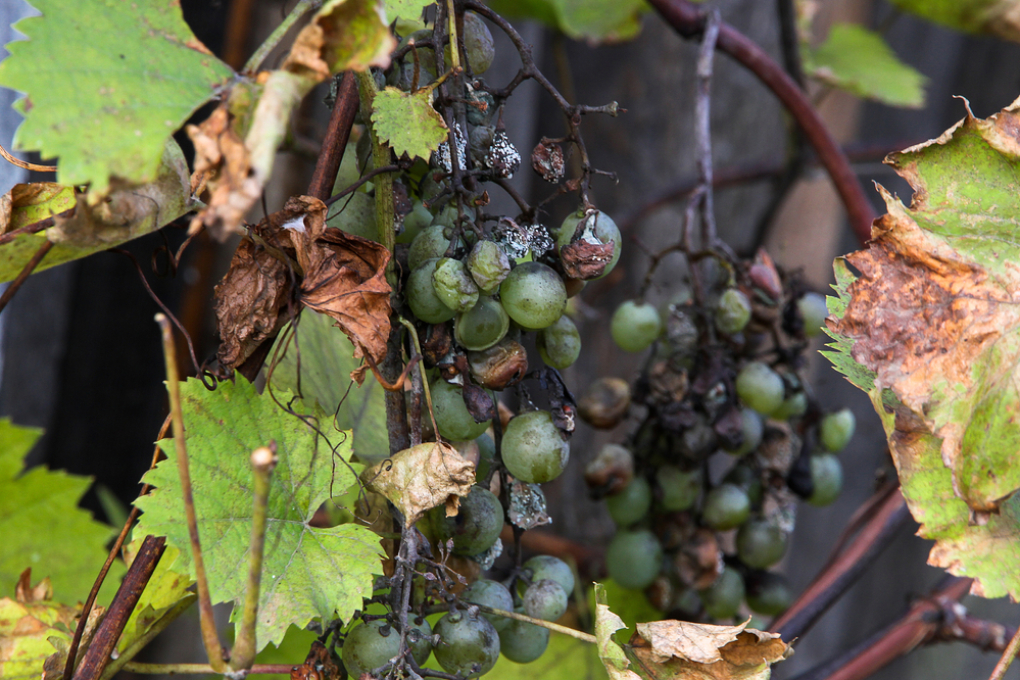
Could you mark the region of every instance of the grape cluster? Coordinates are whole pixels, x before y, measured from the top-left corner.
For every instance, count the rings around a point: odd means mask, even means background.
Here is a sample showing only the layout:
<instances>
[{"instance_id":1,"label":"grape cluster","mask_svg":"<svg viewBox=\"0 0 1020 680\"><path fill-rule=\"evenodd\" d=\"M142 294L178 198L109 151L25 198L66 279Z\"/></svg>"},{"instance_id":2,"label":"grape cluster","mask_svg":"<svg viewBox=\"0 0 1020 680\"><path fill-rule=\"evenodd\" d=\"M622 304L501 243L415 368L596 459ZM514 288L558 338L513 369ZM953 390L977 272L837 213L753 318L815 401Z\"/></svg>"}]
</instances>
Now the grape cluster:
<instances>
[{"instance_id":1,"label":"grape cluster","mask_svg":"<svg viewBox=\"0 0 1020 680\"><path fill-rule=\"evenodd\" d=\"M539 556L513 566L501 571L502 581L475 577L491 567L503 550L499 535L507 522L521 531L548 520L540 484L556 479L568 465L576 407L558 372L576 362L581 346L579 331L565 311L569 300L590 280L606 276L619 260L621 237L614 220L592 206L582 191L582 206L555 228L539 222L533 209L514 216L487 214L486 183L511 178L521 167L521 156L504 129L500 112L506 93L489 87L481 76L495 57L487 23L468 11L458 25L463 73L449 72L435 104L453 132L429 160L393 159L403 170L394 176L396 309L415 325L420 347L408 345L408 354L420 352L427 378L426 398L415 409L413 393L407 391L410 438L447 441L476 464L476 483L451 517L443 505L429 511L413 530L423 536L410 577L412 594L402 601L398 579L381 583L373 602L386 608L387 614L364 614L346 634L341 655L349 675L409 674L431 657L447 672L465 678L479 677L491 669L500 655L523 664L543 655L550 630L528 622L492 614L492 608L550 622L562 617L574 592L574 576L569 566L555 557ZM413 92L434 82L452 62L449 41L437 52L443 30L427 27L409 31L401 40L390 69L375 73L377 84ZM534 169L548 182L563 185L563 150L556 141L544 139L532 156ZM516 416L501 419L498 392L516 388L524 406ZM548 407L535 408L523 380L537 380ZM363 172L372 168L368 134L363 134L357 149ZM525 343L531 334L543 366L529 366ZM359 234L372 234L375 225L350 227ZM359 191L373 190L366 182Z\"/></svg>"},{"instance_id":2,"label":"grape cluster","mask_svg":"<svg viewBox=\"0 0 1020 680\"><path fill-rule=\"evenodd\" d=\"M579 415L594 427L614 428L633 412L633 425L623 444L607 444L587 467L586 478L594 496L603 498L617 529L605 556L610 576L626 588L643 589L654 606L671 616L693 620L728 620L738 615L744 603L755 613L773 617L791 604L791 595L783 576L767 570L785 557L799 499L820 507L835 501L842 485L842 469L837 453L847 445L855 426L850 410L824 413L800 376L809 339L819 334L827 313L824 297L804 290L798 279L783 276L763 250L752 261L732 262L721 255L696 266L693 279L659 308L640 299L623 302L611 317L611 334L618 347L632 353L655 347L634 388L614 377L597 380L579 402Z\"/></svg>"}]
</instances>

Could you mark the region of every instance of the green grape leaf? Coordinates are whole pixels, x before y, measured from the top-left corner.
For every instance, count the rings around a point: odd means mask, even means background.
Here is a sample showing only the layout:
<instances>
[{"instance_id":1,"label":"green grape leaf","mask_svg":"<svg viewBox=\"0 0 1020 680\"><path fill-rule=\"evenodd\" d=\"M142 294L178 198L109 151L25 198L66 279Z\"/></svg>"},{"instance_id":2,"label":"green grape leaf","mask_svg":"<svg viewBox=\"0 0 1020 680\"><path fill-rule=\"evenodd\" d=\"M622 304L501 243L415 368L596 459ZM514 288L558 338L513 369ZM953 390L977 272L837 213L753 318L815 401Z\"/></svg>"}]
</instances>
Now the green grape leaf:
<instances>
[{"instance_id":1,"label":"green grape leaf","mask_svg":"<svg viewBox=\"0 0 1020 680\"><path fill-rule=\"evenodd\" d=\"M436 151L441 143L447 139L447 127L441 116L432 106L432 91L426 88L415 93L406 93L394 87L387 87L374 95L371 117L376 134L393 148L398 157L406 153L412 158L429 159L431 152Z\"/></svg>"},{"instance_id":2,"label":"green grape leaf","mask_svg":"<svg viewBox=\"0 0 1020 680\"><path fill-rule=\"evenodd\" d=\"M178 606L194 601L198 596L188 590L194 581L188 574L173 569L180 558L180 550L173 546L168 546L156 566L130 616L117 643L117 650L122 653L141 638L172 610L177 610ZM142 544L140 539L128 546L128 552L135 554Z\"/></svg>"},{"instance_id":3,"label":"green grape leaf","mask_svg":"<svg viewBox=\"0 0 1020 680\"><path fill-rule=\"evenodd\" d=\"M85 600L107 556L106 544L116 532L113 528L95 521L89 512L76 506L90 485L90 479L57 471L49 471L42 465L23 472L23 460L42 432L38 429L16 427L7 419L0 419L0 534L4 548L0 553L0 584L15 583L25 569L31 567L39 577L50 577L56 599L63 602ZM116 561L101 592L101 600L105 602L116 588L124 567Z\"/></svg>"},{"instance_id":4,"label":"green grape leaf","mask_svg":"<svg viewBox=\"0 0 1020 680\"><path fill-rule=\"evenodd\" d=\"M385 0L386 18L391 22L398 19L419 20L425 7L433 4L434 0Z\"/></svg>"},{"instance_id":5,"label":"green grape leaf","mask_svg":"<svg viewBox=\"0 0 1020 680\"><path fill-rule=\"evenodd\" d=\"M107 249L156 230L190 210L192 203L187 163L180 148L172 138L167 138L163 155L155 181L142 185L126 185L118 179L106 200L92 206L82 195L76 196L73 188L54 183L20 184L0 198L0 236L51 216L66 213L55 219L55 225L41 232L19 234L11 241L0 246L0 282L14 279L47 239L55 244L34 271L39 271Z\"/></svg>"},{"instance_id":6,"label":"green grape leaf","mask_svg":"<svg viewBox=\"0 0 1020 680\"><path fill-rule=\"evenodd\" d=\"M511 17L534 19L561 31L571 38L596 43L622 41L634 38L640 30L640 15L649 9L645 0L490 0L487 4L496 12Z\"/></svg>"},{"instance_id":7,"label":"green grape leaf","mask_svg":"<svg viewBox=\"0 0 1020 680\"><path fill-rule=\"evenodd\" d=\"M273 369L271 379L274 389L289 391L300 396L306 403L315 404L326 414L334 414L330 427L331 431L353 430L352 445L354 454L364 463L376 463L388 457L389 447L386 423L384 390L372 374L368 374L360 387L348 377L362 362L354 357L354 347L342 330L335 326L332 319L324 314L308 312L302 314L296 328L296 335L288 340L288 334L282 334L270 356L276 356L286 346L286 353Z\"/></svg>"},{"instance_id":8,"label":"green grape leaf","mask_svg":"<svg viewBox=\"0 0 1020 680\"><path fill-rule=\"evenodd\" d=\"M832 28L825 42L815 50L805 53L805 66L812 76L828 84L864 98L872 99L893 106L913 108L922 108L925 102L925 77L913 68L899 60L880 35L857 25L847 24L836 24Z\"/></svg>"},{"instance_id":9,"label":"green grape leaf","mask_svg":"<svg viewBox=\"0 0 1020 680\"><path fill-rule=\"evenodd\" d=\"M892 4L902 10L910 12L929 20L966 33L989 33L1008 40L1020 41L1020 20L1017 15L1020 4L1017 0L892 0Z\"/></svg>"},{"instance_id":10,"label":"green grape leaf","mask_svg":"<svg viewBox=\"0 0 1020 680\"><path fill-rule=\"evenodd\" d=\"M252 473L248 455L256 448L275 441L280 459L272 475L257 628L258 645L280 644L289 625L306 626L314 617L348 619L372 591L373 575L381 573L379 538L364 526L350 524L318 529L309 524L320 505L358 482L348 464L350 440L341 433L335 451L300 418L283 410L269 394L261 395L239 375L231 382L222 382L214 392L207 391L200 381L192 379L180 385L195 509L213 602L244 602L252 510ZM143 512L136 533L162 535L182 552L177 568L193 570L174 443L164 439L160 444L168 457L143 478L157 489L135 502ZM281 404L291 404L299 413L305 407L287 394L275 394Z\"/></svg>"},{"instance_id":11,"label":"green grape leaf","mask_svg":"<svg viewBox=\"0 0 1020 680\"><path fill-rule=\"evenodd\" d=\"M888 212L875 223L868 249L849 254L836 268L841 279L829 322L841 370L854 374L853 382L867 389L885 426L905 497L921 527L920 534L936 541L929 562L978 580L975 590L993 598L1007 593L1020 598L1020 576L1007 566L1018 551L1020 509L1015 493L1020 487L1020 390L1014 377L1020 364L1020 272L1015 265L1020 251L1020 100L985 121L968 116L938 139L890 156L887 162L910 183L915 192L909 208L880 187ZM850 369L849 360L862 368Z\"/></svg>"},{"instance_id":12,"label":"green grape leaf","mask_svg":"<svg viewBox=\"0 0 1020 680\"><path fill-rule=\"evenodd\" d=\"M217 59L198 41L183 20L179 3L149 0L113 4L99 0L83 0L74 4L72 12L63 0L31 0L42 15L21 20L15 27L30 39L9 43L10 56L0 64L0 85L27 93L19 105L26 118L14 136L17 148L39 151L44 158L59 157L57 180L64 185L91 184L91 191L105 195L114 176L133 183L146 183L156 179L166 140L196 109L227 86L235 72Z\"/></svg>"}]
</instances>

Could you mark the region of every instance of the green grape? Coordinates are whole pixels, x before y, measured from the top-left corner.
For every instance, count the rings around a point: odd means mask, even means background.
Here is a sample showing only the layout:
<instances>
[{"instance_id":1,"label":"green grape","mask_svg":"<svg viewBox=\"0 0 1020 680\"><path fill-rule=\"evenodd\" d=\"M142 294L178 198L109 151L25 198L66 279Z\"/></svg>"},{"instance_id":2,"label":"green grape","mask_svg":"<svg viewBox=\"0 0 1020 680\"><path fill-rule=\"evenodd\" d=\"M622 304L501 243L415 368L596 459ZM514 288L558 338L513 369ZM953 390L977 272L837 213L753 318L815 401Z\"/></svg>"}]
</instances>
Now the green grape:
<instances>
[{"instance_id":1,"label":"green grape","mask_svg":"<svg viewBox=\"0 0 1020 680\"><path fill-rule=\"evenodd\" d=\"M404 216L402 230L396 235L396 243L409 244L425 229L429 226L432 218L432 214L422 203L419 199L415 199L412 204L412 208L411 212Z\"/></svg>"},{"instance_id":2,"label":"green grape","mask_svg":"<svg viewBox=\"0 0 1020 680\"><path fill-rule=\"evenodd\" d=\"M748 464L739 464L734 466L724 478L724 482L736 485L745 491L752 507L755 507L761 503L763 495L763 489L759 473Z\"/></svg>"},{"instance_id":3,"label":"green grape","mask_svg":"<svg viewBox=\"0 0 1020 680\"><path fill-rule=\"evenodd\" d=\"M726 566L711 586L699 592L707 614L717 620L733 618L737 613L745 595L745 585L742 576L736 569Z\"/></svg>"},{"instance_id":4,"label":"green grape","mask_svg":"<svg viewBox=\"0 0 1020 680\"><path fill-rule=\"evenodd\" d=\"M551 580L559 584L568 595L574 592L575 578L572 570L564 561L556 557L547 555L538 555L529 559L523 564L523 568L530 571L532 581Z\"/></svg>"},{"instance_id":5,"label":"green grape","mask_svg":"<svg viewBox=\"0 0 1020 680\"><path fill-rule=\"evenodd\" d=\"M828 312L825 297L817 293L807 292L797 302L797 308L803 320L803 327L804 335L810 338L819 335L824 327Z\"/></svg>"},{"instance_id":6,"label":"green grape","mask_svg":"<svg viewBox=\"0 0 1020 680\"><path fill-rule=\"evenodd\" d=\"M784 531L774 524L766 520L751 520L742 525L738 531L736 541L738 556L743 563L752 568L764 569L775 564L780 561L786 552L788 537Z\"/></svg>"},{"instance_id":7,"label":"green grape","mask_svg":"<svg viewBox=\"0 0 1020 680\"><path fill-rule=\"evenodd\" d=\"M497 244L491 241L481 240L475 244L466 259L466 265L481 293L485 295L493 295L510 272L510 265L509 258Z\"/></svg>"},{"instance_id":8,"label":"green grape","mask_svg":"<svg viewBox=\"0 0 1020 680\"><path fill-rule=\"evenodd\" d=\"M643 589L653 582L662 568L663 552L661 544L651 531L642 529L633 531L618 531L610 543L606 553L606 566L610 577L624 588Z\"/></svg>"},{"instance_id":9,"label":"green grape","mask_svg":"<svg viewBox=\"0 0 1020 680\"><path fill-rule=\"evenodd\" d=\"M501 582L484 579L479 579L466 588L459 597L462 602L481 605L506 611L513 611L514 606L513 597L510 592ZM483 616L489 620L498 631L504 631L513 620L498 615L482 612Z\"/></svg>"},{"instance_id":10,"label":"green grape","mask_svg":"<svg viewBox=\"0 0 1020 680\"><path fill-rule=\"evenodd\" d=\"M661 322L656 308L652 304L631 300L623 303L616 309L612 317L610 329L613 340L623 350L629 352L641 352L648 348L659 336L661 329Z\"/></svg>"},{"instance_id":11,"label":"green grape","mask_svg":"<svg viewBox=\"0 0 1020 680\"><path fill-rule=\"evenodd\" d=\"M470 556L479 554L490 548L498 539L504 523L504 513L499 501L488 489L475 485L466 497L461 498L459 513L452 517L447 517L444 504L434 508L427 513L433 536L437 541L453 540L453 553Z\"/></svg>"},{"instance_id":12,"label":"green grape","mask_svg":"<svg viewBox=\"0 0 1020 680\"><path fill-rule=\"evenodd\" d=\"M441 436L447 439L455 441L464 441L475 439L485 432L491 421L476 422L465 405L461 388L450 384L440 378L430 384L434 416Z\"/></svg>"},{"instance_id":13,"label":"green grape","mask_svg":"<svg viewBox=\"0 0 1020 680\"><path fill-rule=\"evenodd\" d=\"M383 619L379 619L362 623L352 628L345 638L341 655L345 667L351 677L357 677L383 666L400 652L400 634Z\"/></svg>"},{"instance_id":14,"label":"green grape","mask_svg":"<svg viewBox=\"0 0 1020 680\"><path fill-rule=\"evenodd\" d=\"M668 511L681 511L689 509L695 504L700 494L702 483L702 475L700 467L687 473L674 465L662 465L656 471L656 481L662 493L662 507Z\"/></svg>"},{"instance_id":15,"label":"green grape","mask_svg":"<svg viewBox=\"0 0 1020 680\"><path fill-rule=\"evenodd\" d=\"M736 528L746 521L750 513L750 500L746 492L734 484L724 483L713 489L707 494L702 511L702 519L709 527L720 531Z\"/></svg>"},{"instance_id":16,"label":"green grape","mask_svg":"<svg viewBox=\"0 0 1020 680\"><path fill-rule=\"evenodd\" d=\"M605 213L601 211L593 211L586 219L583 210L579 210L567 216L561 225L555 236L558 246L561 248L571 243L579 222L585 221L580 238L593 243L614 243L613 255L611 260L606 266L603 272L598 278L602 278L611 272L617 264L622 250L622 237L619 229L615 222Z\"/></svg>"},{"instance_id":17,"label":"green grape","mask_svg":"<svg viewBox=\"0 0 1020 680\"><path fill-rule=\"evenodd\" d=\"M504 308L512 319L524 328L538 330L549 326L559 319L566 304L566 290L562 280L554 270L546 265L535 262L525 262L514 268L500 286L500 297Z\"/></svg>"},{"instance_id":18,"label":"green grape","mask_svg":"<svg viewBox=\"0 0 1020 680\"><path fill-rule=\"evenodd\" d=\"M432 278L433 286L437 297L448 307L457 312L465 312L471 309L478 302L479 294L477 286L471 277L462 261L456 259L443 257L436 264Z\"/></svg>"},{"instance_id":19,"label":"green grape","mask_svg":"<svg viewBox=\"0 0 1020 680\"><path fill-rule=\"evenodd\" d=\"M759 572L752 580L747 595L747 602L752 610L767 616L777 616L789 608L793 601L793 597L785 578L780 575L769 572Z\"/></svg>"},{"instance_id":20,"label":"green grape","mask_svg":"<svg viewBox=\"0 0 1020 680\"><path fill-rule=\"evenodd\" d=\"M750 302L745 294L736 288L728 288L719 298L715 312L715 326L722 334L733 335L743 331L750 319L752 310Z\"/></svg>"},{"instance_id":21,"label":"green grape","mask_svg":"<svg viewBox=\"0 0 1020 680\"><path fill-rule=\"evenodd\" d=\"M432 281L432 277L439 259L434 258L427 260L420 266L412 271L408 279L406 290L407 302L416 317L424 322L434 324L443 322L453 318L456 312L442 302L436 294Z\"/></svg>"},{"instance_id":22,"label":"green grape","mask_svg":"<svg viewBox=\"0 0 1020 680\"><path fill-rule=\"evenodd\" d=\"M807 410L808 405L807 398L804 392L798 391L786 398L779 407L771 416L778 420L790 420L802 416Z\"/></svg>"},{"instance_id":23,"label":"green grape","mask_svg":"<svg viewBox=\"0 0 1020 680\"><path fill-rule=\"evenodd\" d=\"M848 443L852 437L855 429L855 417L852 411L847 408L836 412L825 415L821 421L820 432L821 445L827 450L834 453L841 451Z\"/></svg>"},{"instance_id":24,"label":"green grape","mask_svg":"<svg viewBox=\"0 0 1020 680\"><path fill-rule=\"evenodd\" d=\"M432 651L432 628L428 621L423 617L414 617L410 622L411 631L409 631L408 638L414 660L420 666L427 662Z\"/></svg>"},{"instance_id":25,"label":"green grape","mask_svg":"<svg viewBox=\"0 0 1020 680\"><path fill-rule=\"evenodd\" d=\"M819 507L828 505L835 501L842 488L843 478L841 462L836 455L829 453L811 456L810 462L813 493L807 500L811 504Z\"/></svg>"},{"instance_id":26,"label":"green grape","mask_svg":"<svg viewBox=\"0 0 1020 680\"><path fill-rule=\"evenodd\" d=\"M495 460L495 445L493 440L486 432L475 439L479 449L479 461L476 470L476 480L482 480L486 479Z\"/></svg>"},{"instance_id":27,"label":"green grape","mask_svg":"<svg viewBox=\"0 0 1020 680\"><path fill-rule=\"evenodd\" d=\"M767 365L761 362L753 361L745 365L738 374L736 381L736 390L739 397L746 405L763 415L768 416L780 408L784 399L785 388L782 378Z\"/></svg>"},{"instance_id":28,"label":"green grape","mask_svg":"<svg viewBox=\"0 0 1020 680\"><path fill-rule=\"evenodd\" d=\"M499 342L506 334L509 328L510 321L508 316L500 303L490 297L483 297L469 310L459 315L456 320L454 328L455 338L459 344L468 350L475 351L485 350Z\"/></svg>"},{"instance_id":29,"label":"green grape","mask_svg":"<svg viewBox=\"0 0 1020 680\"><path fill-rule=\"evenodd\" d=\"M536 346L542 359L547 365L557 369L565 369L574 363L580 355L581 345L580 335L574 323L567 315L563 314L556 322L539 332L536 338Z\"/></svg>"},{"instance_id":30,"label":"green grape","mask_svg":"<svg viewBox=\"0 0 1020 680\"><path fill-rule=\"evenodd\" d=\"M466 611L450 611L439 620L433 630L441 640L433 647L436 660L445 671L469 678L478 677L492 669L498 659L500 651L500 641L497 631L489 621L478 613L476 608L470 608Z\"/></svg>"},{"instance_id":31,"label":"green grape","mask_svg":"<svg viewBox=\"0 0 1020 680\"><path fill-rule=\"evenodd\" d=\"M554 621L560 618L566 610L568 605L568 594L559 583L548 579L533 581L525 591L523 598L524 611L529 616L548 621Z\"/></svg>"},{"instance_id":32,"label":"green grape","mask_svg":"<svg viewBox=\"0 0 1020 680\"><path fill-rule=\"evenodd\" d=\"M541 657L547 648L550 634L549 629L522 621L505 619L510 623L508 627L499 631L501 651L504 656L511 661L521 664L531 663Z\"/></svg>"},{"instance_id":33,"label":"green grape","mask_svg":"<svg viewBox=\"0 0 1020 680\"><path fill-rule=\"evenodd\" d=\"M615 523L621 527L628 527L646 516L651 506L652 497L651 488L645 477L635 476L627 486L617 493L606 498L606 507Z\"/></svg>"},{"instance_id":34,"label":"green grape","mask_svg":"<svg viewBox=\"0 0 1020 680\"><path fill-rule=\"evenodd\" d=\"M761 443L764 432L764 424L762 418L757 412L750 408L741 408L742 430L742 443L737 449L723 449L728 453L738 456L744 455L756 449Z\"/></svg>"},{"instance_id":35,"label":"green grape","mask_svg":"<svg viewBox=\"0 0 1020 680\"><path fill-rule=\"evenodd\" d=\"M565 441L553 422L551 413L544 411L534 411L518 415L510 420L502 439L502 458L507 471L518 480L530 483L545 483L559 476L565 468L569 458L569 444Z\"/></svg>"},{"instance_id":36,"label":"green grape","mask_svg":"<svg viewBox=\"0 0 1020 680\"><path fill-rule=\"evenodd\" d=\"M450 245L450 240L445 234L445 226L435 225L424 228L412 242L408 254L408 266L412 271L416 269L429 259L444 257Z\"/></svg>"},{"instance_id":37,"label":"green grape","mask_svg":"<svg viewBox=\"0 0 1020 680\"><path fill-rule=\"evenodd\" d=\"M495 49L491 33L483 20L476 13L465 12L463 16L463 32L462 37L464 48L464 55L473 73L477 75L486 72L493 62L495 57ZM448 42L444 49L444 63L448 68L452 66L452 56Z\"/></svg>"}]
</instances>

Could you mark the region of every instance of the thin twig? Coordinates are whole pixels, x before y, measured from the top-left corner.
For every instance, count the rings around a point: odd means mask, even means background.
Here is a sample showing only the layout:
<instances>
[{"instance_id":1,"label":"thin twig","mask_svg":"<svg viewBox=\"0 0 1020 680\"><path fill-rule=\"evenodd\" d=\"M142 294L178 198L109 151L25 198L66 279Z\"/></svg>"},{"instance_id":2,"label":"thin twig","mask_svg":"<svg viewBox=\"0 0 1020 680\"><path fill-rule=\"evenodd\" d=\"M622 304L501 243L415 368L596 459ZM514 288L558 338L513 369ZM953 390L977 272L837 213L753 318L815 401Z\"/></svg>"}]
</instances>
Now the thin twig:
<instances>
[{"instance_id":1,"label":"thin twig","mask_svg":"<svg viewBox=\"0 0 1020 680\"><path fill-rule=\"evenodd\" d=\"M1002 680L1005 674L1020 650L1020 627L1014 634L995 667L992 673L989 677L989 680Z\"/></svg>"},{"instance_id":2,"label":"thin twig","mask_svg":"<svg viewBox=\"0 0 1020 680\"><path fill-rule=\"evenodd\" d=\"M593 635L574 629L544 620L534 618L523 614L493 608L483 605L475 604L481 611L489 613L546 628L552 631L567 635L576 639L593 644L597 644L597 638Z\"/></svg>"},{"instance_id":3,"label":"thin twig","mask_svg":"<svg viewBox=\"0 0 1020 680\"><path fill-rule=\"evenodd\" d=\"M76 210L76 206L38 221L10 231L0 234L0 245L4 245L15 240L23 235L37 233L55 225L57 218L72 218Z\"/></svg>"},{"instance_id":4,"label":"thin twig","mask_svg":"<svg viewBox=\"0 0 1020 680\"><path fill-rule=\"evenodd\" d=\"M217 673L210 664L190 663L152 663L130 662L123 665L122 670L133 673L152 675L205 675ZM254 665L245 672L249 675L262 674L276 674L289 675L296 666L301 666L296 662L292 664L262 664Z\"/></svg>"},{"instance_id":5,"label":"thin twig","mask_svg":"<svg viewBox=\"0 0 1020 680\"><path fill-rule=\"evenodd\" d=\"M318 9L323 4L323 0L299 0L295 7L273 31L267 39L258 47L256 51L249 59L242 70L243 73L254 73L273 49L279 44L293 25L307 13Z\"/></svg>"},{"instance_id":6,"label":"thin twig","mask_svg":"<svg viewBox=\"0 0 1020 680\"><path fill-rule=\"evenodd\" d=\"M401 170L402 166L398 164L392 164L371 170L363 175L355 182L338 193L325 199L324 202L327 206L331 205L346 196L352 193L368 181L378 175L383 173L394 172Z\"/></svg>"},{"instance_id":7,"label":"thin twig","mask_svg":"<svg viewBox=\"0 0 1020 680\"><path fill-rule=\"evenodd\" d=\"M871 238L871 225L876 216L870 202L845 156L822 119L798 86L775 61L756 44L724 22L720 27L718 49L728 54L750 70L775 94L801 127L829 174L848 212L852 229L863 244ZM704 11L688 0L648 0L658 12L682 37L689 38L701 35L705 31L706 19Z\"/></svg>"},{"instance_id":8,"label":"thin twig","mask_svg":"<svg viewBox=\"0 0 1020 680\"><path fill-rule=\"evenodd\" d=\"M23 284L41 262L54 244L47 239L42 245L24 266L17 276L10 283L0 296L0 311L1 313Z\"/></svg>"},{"instance_id":9,"label":"thin twig","mask_svg":"<svg viewBox=\"0 0 1020 680\"><path fill-rule=\"evenodd\" d=\"M224 657L224 649L219 639L216 629L208 582L201 550L190 473L179 387L179 380L172 331L167 317L160 313L155 318L161 329L167 373L167 389L169 394L174 442L192 555L194 562L199 600L200 624L203 641L210 663L217 672L222 673L228 670Z\"/></svg>"},{"instance_id":10,"label":"thin twig","mask_svg":"<svg viewBox=\"0 0 1020 680\"><path fill-rule=\"evenodd\" d=\"M57 172L57 165L42 165L24 161L14 156L10 153L0 144L0 155L10 163L20 168L31 171L46 172Z\"/></svg>"},{"instance_id":11,"label":"thin twig","mask_svg":"<svg viewBox=\"0 0 1020 680\"><path fill-rule=\"evenodd\" d=\"M721 21L717 8L709 12L697 59L697 85L695 107L695 122L698 151L698 166L701 186L704 187L700 200L702 225L701 248L712 248L717 240L716 226L714 217L713 176L710 114L711 98L711 88L714 54Z\"/></svg>"},{"instance_id":12,"label":"thin twig","mask_svg":"<svg viewBox=\"0 0 1020 680\"><path fill-rule=\"evenodd\" d=\"M236 671L250 667L258 649L256 633L258 608L266 534L268 502L271 485L271 475L278 461L275 442L271 442L268 446L259 447L253 451L250 457L254 479L252 527L249 554L249 569L244 604L237 637L230 654L230 667Z\"/></svg>"}]
</instances>

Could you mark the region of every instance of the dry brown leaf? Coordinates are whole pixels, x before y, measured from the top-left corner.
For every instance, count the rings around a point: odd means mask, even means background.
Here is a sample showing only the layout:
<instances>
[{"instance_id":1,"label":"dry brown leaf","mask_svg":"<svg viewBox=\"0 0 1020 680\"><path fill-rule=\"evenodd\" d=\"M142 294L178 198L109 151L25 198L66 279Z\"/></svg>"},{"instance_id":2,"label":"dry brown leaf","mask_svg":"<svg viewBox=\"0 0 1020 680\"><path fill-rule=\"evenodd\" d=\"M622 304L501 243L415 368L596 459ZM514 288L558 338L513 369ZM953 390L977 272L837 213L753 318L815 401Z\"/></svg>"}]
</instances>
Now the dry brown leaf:
<instances>
[{"instance_id":1,"label":"dry brown leaf","mask_svg":"<svg viewBox=\"0 0 1020 680\"><path fill-rule=\"evenodd\" d=\"M427 442L401 451L367 470L363 475L368 488L386 497L404 514L406 526L410 527L429 510L440 505L447 505L447 514L459 507L459 497L468 495L475 480L475 466L463 457L454 447L444 442Z\"/></svg>"},{"instance_id":2,"label":"dry brown leaf","mask_svg":"<svg viewBox=\"0 0 1020 680\"><path fill-rule=\"evenodd\" d=\"M368 357L378 364L385 356L390 327L390 287L384 276L390 254L381 245L325 227L326 205L314 197L298 196L290 198L282 210L272 214L252 229L252 237L239 244L227 274L216 288L216 309L222 343L218 355L221 365L229 369L240 365L258 345L278 332L289 316L284 309L294 290L293 284L302 276L297 291L301 303L333 318L355 346L355 355Z\"/></svg>"},{"instance_id":3,"label":"dry brown leaf","mask_svg":"<svg viewBox=\"0 0 1020 680\"><path fill-rule=\"evenodd\" d=\"M632 639L633 652L649 676L655 678L685 680L766 680L770 675L770 665L789 657L790 648L778 635L746 628L747 622L737 626L720 626L668 620L637 624L637 633Z\"/></svg>"},{"instance_id":4,"label":"dry brown leaf","mask_svg":"<svg viewBox=\"0 0 1020 680\"><path fill-rule=\"evenodd\" d=\"M223 241L242 223L244 216L261 194L261 187L252 170L248 150L235 128L227 103L223 103L200 126L190 125L185 128L195 147L195 170L192 176L192 190L206 202L207 206L192 219L189 233L194 233L204 225L215 238Z\"/></svg>"}]
</instances>

